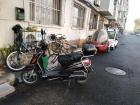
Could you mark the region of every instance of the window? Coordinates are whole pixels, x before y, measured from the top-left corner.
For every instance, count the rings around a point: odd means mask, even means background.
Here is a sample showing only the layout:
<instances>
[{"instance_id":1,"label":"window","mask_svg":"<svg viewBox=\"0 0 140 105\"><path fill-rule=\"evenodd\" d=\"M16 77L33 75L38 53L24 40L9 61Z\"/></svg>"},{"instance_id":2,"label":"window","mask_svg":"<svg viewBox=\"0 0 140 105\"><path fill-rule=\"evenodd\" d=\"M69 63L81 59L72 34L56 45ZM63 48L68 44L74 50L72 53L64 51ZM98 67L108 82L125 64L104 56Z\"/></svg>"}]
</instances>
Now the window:
<instances>
[{"instance_id":1,"label":"window","mask_svg":"<svg viewBox=\"0 0 140 105\"><path fill-rule=\"evenodd\" d=\"M89 25L89 29L97 29L97 23L98 17L95 13L94 15L94 12L91 12Z\"/></svg>"},{"instance_id":2,"label":"window","mask_svg":"<svg viewBox=\"0 0 140 105\"><path fill-rule=\"evenodd\" d=\"M74 7L73 16L73 26L79 28L83 28L84 22L85 8L80 5L76 3L74 3Z\"/></svg>"},{"instance_id":3,"label":"window","mask_svg":"<svg viewBox=\"0 0 140 105\"><path fill-rule=\"evenodd\" d=\"M36 41L36 39L34 35L30 34L26 36L26 42L29 46L32 42Z\"/></svg>"},{"instance_id":4,"label":"window","mask_svg":"<svg viewBox=\"0 0 140 105\"><path fill-rule=\"evenodd\" d=\"M34 21L39 24L51 24L60 25L60 21L61 9L61 0L30 0L30 4L29 2L30 8L30 20L33 21Z\"/></svg>"},{"instance_id":5,"label":"window","mask_svg":"<svg viewBox=\"0 0 140 105\"><path fill-rule=\"evenodd\" d=\"M35 0L30 0L29 6L30 4L29 8L30 6L30 20L33 21L35 20Z\"/></svg>"},{"instance_id":6,"label":"window","mask_svg":"<svg viewBox=\"0 0 140 105\"><path fill-rule=\"evenodd\" d=\"M100 6L100 0L94 0L94 5L98 7Z\"/></svg>"},{"instance_id":7,"label":"window","mask_svg":"<svg viewBox=\"0 0 140 105\"><path fill-rule=\"evenodd\" d=\"M117 5L118 0L114 0L114 5Z\"/></svg>"}]
</instances>

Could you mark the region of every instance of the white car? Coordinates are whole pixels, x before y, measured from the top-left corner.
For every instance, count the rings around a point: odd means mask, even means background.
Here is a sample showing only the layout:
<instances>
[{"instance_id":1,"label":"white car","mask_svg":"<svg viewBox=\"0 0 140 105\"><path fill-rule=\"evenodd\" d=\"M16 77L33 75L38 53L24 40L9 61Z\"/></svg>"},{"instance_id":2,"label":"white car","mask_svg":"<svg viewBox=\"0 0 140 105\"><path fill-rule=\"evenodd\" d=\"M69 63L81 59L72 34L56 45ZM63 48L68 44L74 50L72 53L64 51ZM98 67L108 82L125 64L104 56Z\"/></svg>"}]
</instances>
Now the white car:
<instances>
[{"instance_id":1,"label":"white car","mask_svg":"<svg viewBox=\"0 0 140 105\"><path fill-rule=\"evenodd\" d=\"M107 31L108 35L109 39L108 38L109 42L109 48L112 50L116 48L118 43L117 33L113 30L109 30Z\"/></svg>"}]
</instances>

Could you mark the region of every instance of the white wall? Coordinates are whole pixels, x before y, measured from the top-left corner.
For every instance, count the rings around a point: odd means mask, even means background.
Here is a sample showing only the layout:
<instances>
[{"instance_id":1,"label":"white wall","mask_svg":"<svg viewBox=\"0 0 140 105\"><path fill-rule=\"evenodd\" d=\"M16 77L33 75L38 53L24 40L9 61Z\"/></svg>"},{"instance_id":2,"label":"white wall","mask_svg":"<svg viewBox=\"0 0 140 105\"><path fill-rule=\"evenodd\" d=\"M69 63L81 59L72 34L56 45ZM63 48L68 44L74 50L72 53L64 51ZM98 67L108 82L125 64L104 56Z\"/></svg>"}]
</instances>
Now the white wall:
<instances>
[{"instance_id":1,"label":"white wall","mask_svg":"<svg viewBox=\"0 0 140 105\"><path fill-rule=\"evenodd\" d=\"M114 0L110 0L109 5L109 10L112 15L113 15L114 9Z\"/></svg>"},{"instance_id":2,"label":"white wall","mask_svg":"<svg viewBox=\"0 0 140 105\"><path fill-rule=\"evenodd\" d=\"M94 3L94 1L96 0L89 0L93 5Z\"/></svg>"},{"instance_id":3,"label":"white wall","mask_svg":"<svg viewBox=\"0 0 140 105\"><path fill-rule=\"evenodd\" d=\"M0 34L0 48L9 46L7 45L13 43L14 36L13 38L13 33L11 29L15 24L21 24L22 27L27 27L28 25L33 26L37 26L39 30L40 29L43 28L47 30L47 34L63 34L67 35L68 40L75 40L81 38L83 39L86 38L87 35L91 34L96 30L89 31L89 22L91 9L77 0L75 0L76 2L80 4L86 8L85 15L84 28L82 29L77 29L72 26L73 6L74 0L63 0L63 2L62 23L63 23L62 26L55 26L35 24L34 23L29 21L29 7L28 0L0 0ZM16 21L15 18L15 7L20 7L25 9L25 21Z\"/></svg>"},{"instance_id":4,"label":"white wall","mask_svg":"<svg viewBox=\"0 0 140 105\"><path fill-rule=\"evenodd\" d=\"M7 45L13 43L13 32L11 30L12 26L18 23L19 24L21 24L22 26L26 26L28 25L24 22L20 22L15 20L15 7L23 7L23 3L22 0L13 0L15 1L11 0L0 0L0 48L5 47L9 46Z\"/></svg>"}]
</instances>

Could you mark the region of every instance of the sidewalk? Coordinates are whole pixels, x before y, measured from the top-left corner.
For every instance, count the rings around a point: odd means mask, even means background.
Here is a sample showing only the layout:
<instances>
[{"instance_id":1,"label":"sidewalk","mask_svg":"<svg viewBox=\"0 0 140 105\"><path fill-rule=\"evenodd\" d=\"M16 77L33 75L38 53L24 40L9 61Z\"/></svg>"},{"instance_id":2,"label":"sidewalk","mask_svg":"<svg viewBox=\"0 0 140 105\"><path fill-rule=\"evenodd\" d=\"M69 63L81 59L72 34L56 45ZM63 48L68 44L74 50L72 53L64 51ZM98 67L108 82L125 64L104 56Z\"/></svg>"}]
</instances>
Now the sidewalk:
<instances>
[{"instance_id":1,"label":"sidewalk","mask_svg":"<svg viewBox=\"0 0 140 105\"><path fill-rule=\"evenodd\" d=\"M14 74L5 72L4 68L2 67L0 67L0 98L2 98L14 92L15 90L16 89L12 86L14 83L15 79L15 75Z\"/></svg>"}]
</instances>

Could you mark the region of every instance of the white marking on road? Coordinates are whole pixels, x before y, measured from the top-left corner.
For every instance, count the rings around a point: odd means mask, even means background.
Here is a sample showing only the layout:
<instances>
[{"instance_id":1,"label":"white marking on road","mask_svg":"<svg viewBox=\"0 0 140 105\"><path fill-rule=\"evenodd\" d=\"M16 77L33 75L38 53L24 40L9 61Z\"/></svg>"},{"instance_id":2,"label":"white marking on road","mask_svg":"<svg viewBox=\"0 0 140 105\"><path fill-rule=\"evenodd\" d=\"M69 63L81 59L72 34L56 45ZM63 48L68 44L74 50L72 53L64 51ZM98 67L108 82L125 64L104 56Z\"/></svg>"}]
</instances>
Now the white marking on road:
<instances>
[{"instance_id":1,"label":"white marking on road","mask_svg":"<svg viewBox=\"0 0 140 105\"><path fill-rule=\"evenodd\" d=\"M111 67L106 67L105 70L110 73L116 75L126 75L126 72L120 69Z\"/></svg>"}]
</instances>

